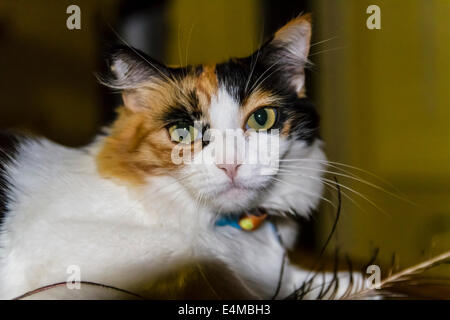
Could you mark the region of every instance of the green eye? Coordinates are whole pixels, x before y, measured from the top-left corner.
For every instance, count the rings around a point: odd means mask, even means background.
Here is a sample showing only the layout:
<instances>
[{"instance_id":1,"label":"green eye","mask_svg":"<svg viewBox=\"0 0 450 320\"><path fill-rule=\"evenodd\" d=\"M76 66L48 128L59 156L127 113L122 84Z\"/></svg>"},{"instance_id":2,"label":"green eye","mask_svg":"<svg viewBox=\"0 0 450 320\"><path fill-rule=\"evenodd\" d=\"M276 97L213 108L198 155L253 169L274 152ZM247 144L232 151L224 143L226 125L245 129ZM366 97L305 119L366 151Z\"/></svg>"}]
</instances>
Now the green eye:
<instances>
[{"instance_id":1,"label":"green eye","mask_svg":"<svg viewBox=\"0 0 450 320\"><path fill-rule=\"evenodd\" d=\"M246 127L247 129L262 130L268 130L273 127L276 121L277 117L277 113L275 109L275 108L268 107L264 107L264 108L259 109L252 114L249 118L247 122Z\"/></svg>"},{"instance_id":2,"label":"green eye","mask_svg":"<svg viewBox=\"0 0 450 320\"><path fill-rule=\"evenodd\" d=\"M202 137L201 136L201 132L190 123L184 121L180 121L175 124L169 127L168 131L172 141L188 145Z\"/></svg>"}]
</instances>

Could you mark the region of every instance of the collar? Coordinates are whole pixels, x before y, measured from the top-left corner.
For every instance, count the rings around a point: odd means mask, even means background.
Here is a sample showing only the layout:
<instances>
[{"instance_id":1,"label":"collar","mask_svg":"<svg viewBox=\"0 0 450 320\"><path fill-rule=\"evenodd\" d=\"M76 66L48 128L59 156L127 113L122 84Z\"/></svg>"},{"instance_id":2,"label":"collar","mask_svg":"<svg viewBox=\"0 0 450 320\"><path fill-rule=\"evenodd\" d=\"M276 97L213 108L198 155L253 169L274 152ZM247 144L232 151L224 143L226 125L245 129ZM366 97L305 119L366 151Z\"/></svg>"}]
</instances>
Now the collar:
<instances>
[{"instance_id":1,"label":"collar","mask_svg":"<svg viewBox=\"0 0 450 320\"><path fill-rule=\"evenodd\" d=\"M254 215L255 214L229 215L225 215L221 216L217 221L216 219L215 225L219 227L228 226L247 231L253 231L259 228L268 216L265 212L264 214Z\"/></svg>"}]
</instances>

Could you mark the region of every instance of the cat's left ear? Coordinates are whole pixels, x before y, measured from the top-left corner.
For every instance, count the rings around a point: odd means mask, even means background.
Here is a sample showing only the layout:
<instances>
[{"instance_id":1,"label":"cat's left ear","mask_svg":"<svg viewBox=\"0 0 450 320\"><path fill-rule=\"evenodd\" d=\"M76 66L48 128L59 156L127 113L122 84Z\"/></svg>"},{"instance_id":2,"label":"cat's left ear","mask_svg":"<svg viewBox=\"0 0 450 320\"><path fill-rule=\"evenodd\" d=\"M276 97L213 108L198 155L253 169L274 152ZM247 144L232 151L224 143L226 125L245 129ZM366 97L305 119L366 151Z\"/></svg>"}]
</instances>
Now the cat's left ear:
<instances>
[{"instance_id":1,"label":"cat's left ear","mask_svg":"<svg viewBox=\"0 0 450 320\"><path fill-rule=\"evenodd\" d=\"M273 68L281 71L282 76L298 94L304 89L305 76L304 71L305 66L308 62L308 56L310 47L311 31L311 14L303 14L292 20L276 32L271 40L264 47L264 61L267 67Z\"/></svg>"},{"instance_id":2,"label":"cat's left ear","mask_svg":"<svg viewBox=\"0 0 450 320\"><path fill-rule=\"evenodd\" d=\"M151 86L169 80L171 75L169 68L148 56L137 49L127 46L118 46L109 51L108 62L108 72L103 78L99 79L101 83L108 87L122 91L123 102L127 108L133 111L139 111L146 107L147 101L141 91L142 88Z\"/></svg>"}]
</instances>

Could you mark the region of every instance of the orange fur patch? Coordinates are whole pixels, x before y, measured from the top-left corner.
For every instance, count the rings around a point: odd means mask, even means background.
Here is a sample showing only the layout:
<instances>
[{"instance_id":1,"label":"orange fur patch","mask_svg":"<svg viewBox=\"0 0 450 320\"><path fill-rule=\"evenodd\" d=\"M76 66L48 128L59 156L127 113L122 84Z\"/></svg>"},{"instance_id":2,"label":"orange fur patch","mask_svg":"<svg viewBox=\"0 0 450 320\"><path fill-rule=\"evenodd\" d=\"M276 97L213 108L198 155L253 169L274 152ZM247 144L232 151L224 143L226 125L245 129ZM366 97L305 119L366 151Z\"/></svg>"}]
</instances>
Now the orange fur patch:
<instances>
[{"instance_id":1,"label":"orange fur patch","mask_svg":"<svg viewBox=\"0 0 450 320\"><path fill-rule=\"evenodd\" d=\"M215 68L214 64L209 66L204 66L203 71L197 80L197 91L200 99L204 100L202 104L208 106L211 102L211 97L217 93L218 89L218 81L217 77L215 73Z\"/></svg>"},{"instance_id":2,"label":"orange fur patch","mask_svg":"<svg viewBox=\"0 0 450 320\"><path fill-rule=\"evenodd\" d=\"M291 121L290 120L286 121L286 122L281 130L280 134L285 137L289 136L292 126Z\"/></svg>"},{"instance_id":3,"label":"orange fur patch","mask_svg":"<svg viewBox=\"0 0 450 320\"><path fill-rule=\"evenodd\" d=\"M151 82L144 84L141 88L130 91L124 93L125 107L118 108L118 118L113 125L110 135L105 139L104 144L97 157L97 166L101 175L108 178L117 178L121 181L137 185L145 183L145 178L150 175L158 175L171 173L175 169L183 164L175 164L172 160L172 150L176 144L172 142L167 130L167 124L162 120L165 114L170 107L177 104L185 105L188 109L188 92L196 91L199 101L199 107L205 115L212 97L217 91L217 79L213 66L207 66L199 76L188 74L182 79L177 79L172 82ZM201 141L191 145L182 147L178 156L182 156L188 149L193 156L195 150L201 150Z\"/></svg>"},{"instance_id":4,"label":"orange fur patch","mask_svg":"<svg viewBox=\"0 0 450 320\"><path fill-rule=\"evenodd\" d=\"M97 157L97 163L100 174L108 178L116 178L134 184L141 184L145 182L145 176L149 174L161 174L161 168L172 168L174 165L171 160L171 143L164 128L159 128L153 124L145 113L135 113L126 108L122 107L119 110L119 118L114 124L110 135L105 139L103 147Z\"/></svg>"}]
</instances>

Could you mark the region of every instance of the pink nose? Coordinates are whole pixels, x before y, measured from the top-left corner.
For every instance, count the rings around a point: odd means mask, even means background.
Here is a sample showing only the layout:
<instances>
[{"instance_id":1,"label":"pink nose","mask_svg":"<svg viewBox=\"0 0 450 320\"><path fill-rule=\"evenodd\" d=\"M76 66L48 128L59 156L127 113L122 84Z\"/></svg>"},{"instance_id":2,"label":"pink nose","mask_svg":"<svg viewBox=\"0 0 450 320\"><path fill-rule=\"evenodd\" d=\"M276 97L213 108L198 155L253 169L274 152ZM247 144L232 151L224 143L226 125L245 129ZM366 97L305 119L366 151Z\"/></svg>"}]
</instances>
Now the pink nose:
<instances>
[{"instance_id":1,"label":"pink nose","mask_svg":"<svg viewBox=\"0 0 450 320\"><path fill-rule=\"evenodd\" d=\"M225 172L232 180L236 177L238 169L240 166L240 164L216 164L217 167Z\"/></svg>"}]
</instances>

